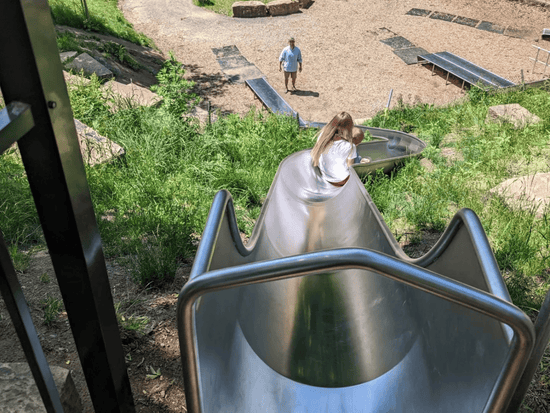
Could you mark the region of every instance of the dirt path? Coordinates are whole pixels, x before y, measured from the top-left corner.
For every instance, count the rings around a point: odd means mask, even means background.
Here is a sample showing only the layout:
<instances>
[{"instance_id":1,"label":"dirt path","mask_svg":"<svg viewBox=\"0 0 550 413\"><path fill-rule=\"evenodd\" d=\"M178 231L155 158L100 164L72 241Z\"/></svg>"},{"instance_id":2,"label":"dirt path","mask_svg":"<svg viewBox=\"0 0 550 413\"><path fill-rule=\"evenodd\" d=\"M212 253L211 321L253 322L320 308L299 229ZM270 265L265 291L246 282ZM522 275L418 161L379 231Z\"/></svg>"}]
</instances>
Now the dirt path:
<instances>
[{"instance_id":1,"label":"dirt path","mask_svg":"<svg viewBox=\"0 0 550 413\"><path fill-rule=\"evenodd\" d=\"M450 51L515 82L520 82L520 72L523 68L526 81L541 79L542 66L533 73L529 57L535 54L532 43L548 49L545 41L538 41L543 28L547 25L549 12L540 7L500 0L432 0L370 0L332 0L318 0L301 13L287 16L250 19L238 19L215 14L193 5L191 0L175 2L164 0L124 0L122 10L136 28L151 37L164 53L172 50L188 69L188 76L202 84L197 90L223 110L245 113L253 102L253 96L244 85L230 85L225 80L210 48L235 44L246 58L257 66L280 93L284 95L284 83L278 69L278 57L289 36L295 36L304 56L304 72L298 76L298 89L309 93L285 94L285 100L307 120L323 121L342 109L350 112L355 119L371 117L385 106L390 89L394 89L393 107L400 97L406 103L448 104L463 96L463 91L438 76L432 76L429 70L420 66L408 66L379 40L399 35L430 52ZM420 8L454 14L516 28L530 33L527 39L514 38L444 21L406 15L411 8Z\"/></svg>"}]
</instances>

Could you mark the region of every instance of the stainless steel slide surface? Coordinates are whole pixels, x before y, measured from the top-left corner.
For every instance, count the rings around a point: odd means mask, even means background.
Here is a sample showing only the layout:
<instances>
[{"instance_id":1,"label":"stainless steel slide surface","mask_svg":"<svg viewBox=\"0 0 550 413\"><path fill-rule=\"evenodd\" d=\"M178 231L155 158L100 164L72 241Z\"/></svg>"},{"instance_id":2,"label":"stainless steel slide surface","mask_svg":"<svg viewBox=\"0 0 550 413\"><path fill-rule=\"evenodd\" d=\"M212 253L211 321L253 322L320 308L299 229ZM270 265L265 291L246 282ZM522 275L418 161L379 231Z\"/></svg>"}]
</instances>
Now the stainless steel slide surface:
<instances>
[{"instance_id":1,"label":"stainless steel slide surface","mask_svg":"<svg viewBox=\"0 0 550 413\"><path fill-rule=\"evenodd\" d=\"M530 319L512 304L481 224L471 210L460 210L433 249L420 259L409 259L398 245L355 172L343 188L325 187L313 167L308 149L289 156L281 164L247 246L241 242L229 193L223 190L215 197L188 284L181 291L178 306L178 324L188 412L383 412L394 411L421 412L501 412L507 407L533 348L534 330Z\"/></svg>"}]
</instances>

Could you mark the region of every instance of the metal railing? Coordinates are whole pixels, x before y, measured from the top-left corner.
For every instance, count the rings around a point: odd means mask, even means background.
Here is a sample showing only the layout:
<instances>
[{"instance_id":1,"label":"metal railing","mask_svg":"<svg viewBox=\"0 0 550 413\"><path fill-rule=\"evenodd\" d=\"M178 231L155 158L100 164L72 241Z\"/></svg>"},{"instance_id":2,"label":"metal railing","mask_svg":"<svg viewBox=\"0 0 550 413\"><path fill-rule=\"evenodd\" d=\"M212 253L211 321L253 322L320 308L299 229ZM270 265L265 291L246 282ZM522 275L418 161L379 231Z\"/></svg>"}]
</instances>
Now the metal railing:
<instances>
[{"instance_id":1,"label":"metal railing","mask_svg":"<svg viewBox=\"0 0 550 413\"><path fill-rule=\"evenodd\" d=\"M532 47L536 48L537 52L535 58L530 57L529 59L533 61L534 61L532 71L533 74L537 63L544 65L544 69L542 75L541 74L541 79L544 77L546 69L548 68L550 61L550 51L544 49L538 46L532 45ZM546 60L538 60L539 56L539 55L541 51L548 54L547 55Z\"/></svg>"},{"instance_id":2,"label":"metal railing","mask_svg":"<svg viewBox=\"0 0 550 413\"><path fill-rule=\"evenodd\" d=\"M0 154L17 142L55 272L93 405L97 412L134 412L135 408L128 376L99 233L93 209L69 99L56 43L56 36L47 0L5 0L0 2L0 88L7 106L0 112ZM0 233L0 289L48 413L63 411L58 392L55 386L5 243Z\"/></svg>"}]
</instances>

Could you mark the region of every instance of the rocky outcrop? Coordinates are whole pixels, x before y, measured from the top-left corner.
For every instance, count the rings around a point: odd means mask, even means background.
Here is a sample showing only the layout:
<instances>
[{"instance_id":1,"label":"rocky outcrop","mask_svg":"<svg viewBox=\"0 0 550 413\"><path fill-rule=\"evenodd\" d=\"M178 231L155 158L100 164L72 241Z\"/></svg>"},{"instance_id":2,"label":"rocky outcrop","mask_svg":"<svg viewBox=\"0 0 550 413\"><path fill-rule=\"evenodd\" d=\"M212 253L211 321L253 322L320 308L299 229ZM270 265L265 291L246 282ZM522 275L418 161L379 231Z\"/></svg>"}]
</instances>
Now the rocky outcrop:
<instances>
[{"instance_id":1,"label":"rocky outcrop","mask_svg":"<svg viewBox=\"0 0 550 413\"><path fill-rule=\"evenodd\" d=\"M521 128L531 124L539 123L542 120L537 116L529 112L529 111L518 104L509 104L505 105L493 106L489 108L486 122L508 122L513 124L515 128Z\"/></svg>"},{"instance_id":2,"label":"rocky outcrop","mask_svg":"<svg viewBox=\"0 0 550 413\"><path fill-rule=\"evenodd\" d=\"M67 68L75 70L77 72L83 71L87 75L96 74L98 78L113 78L113 73L103 65L86 53L82 53L82 54L78 56L70 63L66 65Z\"/></svg>"}]
</instances>

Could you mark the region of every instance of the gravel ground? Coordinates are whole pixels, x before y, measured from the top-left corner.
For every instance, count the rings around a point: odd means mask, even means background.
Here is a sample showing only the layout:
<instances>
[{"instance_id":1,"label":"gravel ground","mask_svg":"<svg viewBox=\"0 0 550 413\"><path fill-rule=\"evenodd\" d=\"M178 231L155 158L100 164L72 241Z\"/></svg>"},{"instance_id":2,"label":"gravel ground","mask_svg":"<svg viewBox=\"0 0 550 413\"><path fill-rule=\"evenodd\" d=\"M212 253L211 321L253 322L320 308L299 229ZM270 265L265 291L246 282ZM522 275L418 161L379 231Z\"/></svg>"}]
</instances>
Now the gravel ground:
<instances>
[{"instance_id":1,"label":"gravel ground","mask_svg":"<svg viewBox=\"0 0 550 413\"><path fill-rule=\"evenodd\" d=\"M191 0L174 2L163 0L123 0L122 9L135 28L153 38L159 48L164 52L172 51L186 65L188 77L202 84L197 90L223 111L245 113L253 103L253 94L243 85L233 85L226 82L210 48L236 45L245 57L262 71L267 79L306 120L325 121L341 110L348 111L355 118L370 118L386 105L390 89L394 90L392 106L400 99L409 104L421 102L439 105L449 104L465 95L463 91L440 76L433 76L426 67L414 65L408 66L379 40L399 35L430 52L450 51L514 82L519 82L521 69L527 81L541 79L542 64L532 73L533 63L528 59L537 53L532 44L549 49L540 36L548 21L549 11L539 6L500 0L436 0L372 1L317 0L306 10L294 15L251 19L239 19L215 14L193 5ZM297 87L302 93L285 95L283 76L278 71L278 57L289 36L295 37L304 57L304 72L298 75ZM521 30L526 38L515 38L440 20L406 15L412 7L454 14Z\"/></svg>"}]
</instances>

